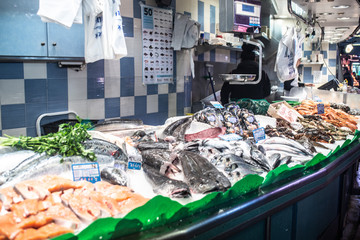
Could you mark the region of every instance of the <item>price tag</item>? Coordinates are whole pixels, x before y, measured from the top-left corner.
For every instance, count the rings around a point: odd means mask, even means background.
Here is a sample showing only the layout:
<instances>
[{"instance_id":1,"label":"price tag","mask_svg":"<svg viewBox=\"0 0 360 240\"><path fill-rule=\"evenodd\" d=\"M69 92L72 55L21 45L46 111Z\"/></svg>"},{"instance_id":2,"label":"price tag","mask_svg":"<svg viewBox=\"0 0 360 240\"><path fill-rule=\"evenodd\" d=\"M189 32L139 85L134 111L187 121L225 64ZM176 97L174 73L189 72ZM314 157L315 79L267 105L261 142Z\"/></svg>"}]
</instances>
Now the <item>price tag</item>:
<instances>
[{"instance_id":1,"label":"price tag","mask_svg":"<svg viewBox=\"0 0 360 240\"><path fill-rule=\"evenodd\" d=\"M90 182L93 183L97 182L101 180L100 175L99 166L97 162L93 162L95 163L91 163L73 164L71 165L73 176L73 180L76 181L85 180Z\"/></svg>"},{"instance_id":2,"label":"price tag","mask_svg":"<svg viewBox=\"0 0 360 240\"><path fill-rule=\"evenodd\" d=\"M216 108L220 108L218 109L224 108L218 101L210 101L210 103Z\"/></svg>"},{"instance_id":3,"label":"price tag","mask_svg":"<svg viewBox=\"0 0 360 240\"><path fill-rule=\"evenodd\" d=\"M324 114L324 104L320 103L321 104L317 104L317 108L318 114Z\"/></svg>"},{"instance_id":4,"label":"price tag","mask_svg":"<svg viewBox=\"0 0 360 240\"><path fill-rule=\"evenodd\" d=\"M219 136L222 140L229 141L235 141L240 140L243 138L240 135L233 133L229 134L221 135Z\"/></svg>"},{"instance_id":5,"label":"price tag","mask_svg":"<svg viewBox=\"0 0 360 240\"><path fill-rule=\"evenodd\" d=\"M129 161L128 164L128 169L137 170L141 170L141 164L142 163L138 162Z\"/></svg>"},{"instance_id":6,"label":"price tag","mask_svg":"<svg viewBox=\"0 0 360 240\"><path fill-rule=\"evenodd\" d=\"M266 138L265 131L263 127L253 130L253 135L256 142L257 144L257 142Z\"/></svg>"}]
</instances>

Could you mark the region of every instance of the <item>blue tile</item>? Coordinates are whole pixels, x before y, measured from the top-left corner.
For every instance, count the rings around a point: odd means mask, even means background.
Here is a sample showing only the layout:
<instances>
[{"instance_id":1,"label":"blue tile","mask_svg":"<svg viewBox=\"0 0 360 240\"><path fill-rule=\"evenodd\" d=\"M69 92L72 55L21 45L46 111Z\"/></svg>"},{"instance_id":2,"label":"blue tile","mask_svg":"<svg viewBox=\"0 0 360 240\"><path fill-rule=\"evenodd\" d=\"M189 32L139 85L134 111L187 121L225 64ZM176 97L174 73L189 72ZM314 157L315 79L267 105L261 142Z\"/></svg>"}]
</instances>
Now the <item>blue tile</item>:
<instances>
[{"instance_id":1,"label":"blue tile","mask_svg":"<svg viewBox=\"0 0 360 240\"><path fill-rule=\"evenodd\" d=\"M43 103L47 101L47 92L46 79L25 79L25 102L28 103Z\"/></svg>"},{"instance_id":2,"label":"blue tile","mask_svg":"<svg viewBox=\"0 0 360 240\"><path fill-rule=\"evenodd\" d=\"M202 1L198 1L198 21L201 25L200 30L203 31L204 31L204 2Z\"/></svg>"},{"instance_id":3,"label":"blue tile","mask_svg":"<svg viewBox=\"0 0 360 240\"><path fill-rule=\"evenodd\" d=\"M182 93L177 93L176 106L177 104L177 116L183 116L184 114L184 110L185 98L184 100L185 95L184 92L180 92Z\"/></svg>"},{"instance_id":4,"label":"blue tile","mask_svg":"<svg viewBox=\"0 0 360 240\"><path fill-rule=\"evenodd\" d=\"M329 50L334 51L338 50L337 49L337 45L335 44L329 44Z\"/></svg>"},{"instance_id":5,"label":"blue tile","mask_svg":"<svg viewBox=\"0 0 360 240\"><path fill-rule=\"evenodd\" d=\"M126 17L122 17L122 21L124 36L127 37L134 37L134 29L133 18Z\"/></svg>"},{"instance_id":6,"label":"blue tile","mask_svg":"<svg viewBox=\"0 0 360 240\"><path fill-rule=\"evenodd\" d=\"M235 51L230 51L230 62L236 64L237 62L237 52Z\"/></svg>"},{"instance_id":7,"label":"blue tile","mask_svg":"<svg viewBox=\"0 0 360 240\"><path fill-rule=\"evenodd\" d=\"M36 121L40 115L47 112L47 104L45 103L28 103L26 104L25 119L26 127L35 127L36 125Z\"/></svg>"},{"instance_id":8,"label":"blue tile","mask_svg":"<svg viewBox=\"0 0 360 240\"><path fill-rule=\"evenodd\" d=\"M198 60L199 62L203 62L204 60L204 54L202 53L198 55Z\"/></svg>"},{"instance_id":9,"label":"blue tile","mask_svg":"<svg viewBox=\"0 0 360 240\"><path fill-rule=\"evenodd\" d=\"M47 103L47 112L55 112L68 111L68 101L52 101Z\"/></svg>"},{"instance_id":10,"label":"blue tile","mask_svg":"<svg viewBox=\"0 0 360 240\"><path fill-rule=\"evenodd\" d=\"M87 98L90 99L95 99L104 98L104 79L103 77L95 78L89 78L88 76L87 83Z\"/></svg>"},{"instance_id":11,"label":"blue tile","mask_svg":"<svg viewBox=\"0 0 360 240\"><path fill-rule=\"evenodd\" d=\"M141 18L141 8L139 2L141 1L137 0L133 0L133 14L134 18Z\"/></svg>"},{"instance_id":12,"label":"blue tile","mask_svg":"<svg viewBox=\"0 0 360 240\"><path fill-rule=\"evenodd\" d=\"M327 69L328 68L324 67L322 69L322 75L327 75Z\"/></svg>"},{"instance_id":13,"label":"blue tile","mask_svg":"<svg viewBox=\"0 0 360 240\"><path fill-rule=\"evenodd\" d=\"M150 84L148 85L147 86L147 95L151 95L158 94L158 85L156 84Z\"/></svg>"},{"instance_id":14,"label":"blue tile","mask_svg":"<svg viewBox=\"0 0 360 240\"><path fill-rule=\"evenodd\" d=\"M327 59L327 51L321 51L321 54L323 54L324 59Z\"/></svg>"},{"instance_id":15,"label":"blue tile","mask_svg":"<svg viewBox=\"0 0 360 240\"><path fill-rule=\"evenodd\" d=\"M134 64L134 58L132 57L124 57L120 59L120 69L121 77L123 78L128 77L132 77L132 79L135 75Z\"/></svg>"},{"instance_id":16,"label":"blue tile","mask_svg":"<svg viewBox=\"0 0 360 240\"><path fill-rule=\"evenodd\" d=\"M23 63L0 63L0 79L24 79L24 74Z\"/></svg>"},{"instance_id":17,"label":"blue tile","mask_svg":"<svg viewBox=\"0 0 360 240\"><path fill-rule=\"evenodd\" d=\"M313 77L311 73L312 73L312 68L310 67L304 67L304 71L303 75L304 83L312 83L313 81Z\"/></svg>"},{"instance_id":18,"label":"blue tile","mask_svg":"<svg viewBox=\"0 0 360 240\"><path fill-rule=\"evenodd\" d=\"M37 137L36 127L30 127L26 128L26 135L30 137Z\"/></svg>"},{"instance_id":19,"label":"blue tile","mask_svg":"<svg viewBox=\"0 0 360 240\"><path fill-rule=\"evenodd\" d=\"M47 78L65 78L66 80L67 76L67 68L62 68L58 67L58 63L52 62L48 62L47 65Z\"/></svg>"},{"instance_id":20,"label":"blue tile","mask_svg":"<svg viewBox=\"0 0 360 240\"><path fill-rule=\"evenodd\" d=\"M168 87L168 92L171 93L176 93L176 79L174 79L174 82L169 84Z\"/></svg>"},{"instance_id":21,"label":"blue tile","mask_svg":"<svg viewBox=\"0 0 360 240\"><path fill-rule=\"evenodd\" d=\"M147 107L146 100L146 96L136 96L135 99L135 116L139 116L146 115Z\"/></svg>"},{"instance_id":22,"label":"blue tile","mask_svg":"<svg viewBox=\"0 0 360 240\"><path fill-rule=\"evenodd\" d=\"M206 32L204 32L204 39L209 40L210 40L210 33Z\"/></svg>"},{"instance_id":23,"label":"blue tile","mask_svg":"<svg viewBox=\"0 0 360 240\"><path fill-rule=\"evenodd\" d=\"M210 60L211 62L215 62L216 60L216 56L215 58L216 54L216 49L214 49L210 51Z\"/></svg>"},{"instance_id":24,"label":"blue tile","mask_svg":"<svg viewBox=\"0 0 360 240\"><path fill-rule=\"evenodd\" d=\"M2 130L16 128L20 128L25 127L25 104L13 104L11 105L3 105L1 108L1 114Z\"/></svg>"},{"instance_id":25,"label":"blue tile","mask_svg":"<svg viewBox=\"0 0 360 240\"><path fill-rule=\"evenodd\" d=\"M159 94L158 97L158 112L166 112L164 113L168 114L168 94Z\"/></svg>"},{"instance_id":26,"label":"blue tile","mask_svg":"<svg viewBox=\"0 0 360 240\"><path fill-rule=\"evenodd\" d=\"M68 101L68 80L65 78L61 78L63 79L48 79L48 101Z\"/></svg>"},{"instance_id":27,"label":"blue tile","mask_svg":"<svg viewBox=\"0 0 360 240\"><path fill-rule=\"evenodd\" d=\"M2 136L2 130L0 130L0 136Z\"/></svg>"},{"instance_id":28,"label":"blue tile","mask_svg":"<svg viewBox=\"0 0 360 240\"><path fill-rule=\"evenodd\" d=\"M304 43L302 43L302 50L304 50Z\"/></svg>"},{"instance_id":29,"label":"blue tile","mask_svg":"<svg viewBox=\"0 0 360 240\"><path fill-rule=\"evenodd\" d=\"M216 17L215 12L216 14L216 10L215 6L211 5L210 6L210 33L216 34L215 33L215 21Z\"/></svg>"},{"instance_id":30,"label":"blue tile","mask_svg":"<svg viewBox=\"0 0 360 240\"><path fill-rule=\"evenodd\" d=\"M312 58L310 57L312 53L312 51L304 51L304 57L305 57L309 60Z\"/></svg>"},{"instance_id":31,"label":"blue tile","mask_svg":"<svg viewBox=\"0 0 360 240\"><path fill-rule=\"evenodd\" d=\"M113 118L120 117L120 97L118 98L106 98L105 101L105 118Z\"/></svg>"},{"instance_id":32,"label":"blue tile","mask_svg":"<svg viewBox=\"0 0 360 240\"><path fill-rule=\"evenodd\" d=\"M329 67L336 67L336 59L330 59L328 60L329 62Z\"/></svg>"},{"instance_id":33,"label":"blue tile","mask_svg":"<svg viewBox=\"0 0 360 240\"><path fill-rule=\"evenodd\" d=\"M121 78L121 80L120 85L121 83L120 91L120 95L121 97L134 96L134 81L135 81L133 77L128 77L124 78Z\"/></svg>"},{"instance_id":34,"label":"blue tile","mask_svg":"<svg viewBox=\"0 0 360 240\"><path fill-rule=\"evenodd\" d=\"M104 76L104 60L100 60L93 63L88 63L87 66L87 77L90 78L103 78Z\"/></svg>"},{"instance_id":35,"label":"blue tile","mask_svg":"<svg viewBox=\"0 0 360 240\"><path fill-rule=\"evenodd\" d=\"M191 13L190 12L184 11L184 15L186 15L190 17L191 17Z\"/></svg>"}]
</instances>

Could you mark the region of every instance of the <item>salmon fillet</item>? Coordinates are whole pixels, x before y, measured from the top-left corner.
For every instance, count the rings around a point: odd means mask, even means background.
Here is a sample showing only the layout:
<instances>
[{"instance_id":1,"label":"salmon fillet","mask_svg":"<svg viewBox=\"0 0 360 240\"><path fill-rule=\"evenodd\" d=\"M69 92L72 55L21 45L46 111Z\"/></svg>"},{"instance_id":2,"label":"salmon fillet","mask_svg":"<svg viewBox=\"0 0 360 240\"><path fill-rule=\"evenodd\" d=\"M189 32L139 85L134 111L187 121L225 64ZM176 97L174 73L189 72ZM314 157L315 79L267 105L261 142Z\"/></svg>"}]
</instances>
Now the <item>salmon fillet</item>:
<instances>
[{"instance_id":1,"label":"salmon fillet","mask_svg":"<svg viewBox=\"0 0 360 240\"><path fill-rule=\"evenodd\" d=\"M21 230L16 224L14 217L12 213L7 213L7 214L0 216L0 236L5 236L7 240L8 239L13 239L15 236L21 232Z\"/></svg>"},{"instance_id":2,"label":"salmon fillet","mask_svg":"<svg viewBox=\"0 0 360 240\"><path fill-rule=\"evenodd\" d=\"M96 219L100 217L101 213L100 209L98 207L95 202L90 199L89 197L85 197L81 195L77 195L73 194L75 195L69 200L69 206L72 211L82 220L88 223L89 223L96 220Z\"/></svg>"},{"instance_id":3,"label":"salmon fillet","mask_svg":"<svg viewBox=\"0 0 360 240\"><path fill-rule=\"evenodd\" d=\"M50 207L45 211L39 212L38 214L30 216L19 223L18 226L23 229L30 228L39 228L43 226L52 222L54 222L62 226L73 229L77 229L81 223L81 222L77 217L71 210L60 203L57 203Z\"/></svg>"},{"instance_id":4,"label":"salmon fillet","mask_svg":"<svg viewBox=\"0 0 360 240\"><path fill-rule=\"evenodd\" d=\"M127 199L131 197L133 193L133 192L130 188L123 186L117 185L113 185L107 182L103 181L99 181L94 184L95 186L96 191L100 192L104 195L114 199L117 201L122 201Z\"/></svg>"},{"instance_id":5,"label":"salmon fillet","mask_svg":"<svg viewBox=\"0 0 360 240\"><path fill-rule=\"evenodd\" d=\"M2 202L3 206L8 211L13 203L17 203L23 200L21 196L12 188L14 187L8 187L0 189L0 201Z\"/></svg>"},{"instance_id":6,"label":"salmon fillet","mask_svg":"<svg viewBox=\"0 0 360 240\"><path fill-rule=\"evenodd\" d=\"M69 179L65 178L55 175L48 175L40 177L39 181L41 181L43 187L47 189L49 192L53 192L66 190L72 188L77 188L79 187L77 183Z\"/></svg>"},{"instance_id":7,"label":"salmon fillet","mask_svg":"<svg viewBox=\"0 0 360 240\"><path fill-rule=\"evenodd\" d=\"M35 215L40 211L42 211L46 209L46 206L44 206L43 202L36 199L26 199L23 201L12 205L10 209L13 214L15 218L16 222L19 222L25 218L31 216L31 215Z\"/></svg>"},{"instance_id":8,"label":"salmon fillet","mask_svg":"<svg viewBox=\"0 0 360 240\"><path fill-rule=\"evenodd\" d=\"M15 184L14 188L16 192L17 192L25 199L43 199L50 194L48 190L42 186L42 182L41 182L37 180L29 180L25 181Z\"/></svg>"},{"instance_id":9,"label":"salmon fillet","mask_svg":"<svg viewBox=\"0 0 360 240\"><path fill-rule=\"evenodd\" d=\"M121 210L116 200L111 198L104 195L100 192L93 191L91 192L90 192L88 196L89 196L91 200L95 202L98 207L103 211L107 212L109 215L114 217L114 216L118 215L121 211Z\"/></svg>"},{"instance_id":10,"label":"salmon fillet","mask_svg":"<svg viewBox=\"0 0 360 240\"><path fill-rule=\"evenodd\" d=\"M73 230L65 227L59 226L53 223L50 223L38 229L31 228L24 230L17 235L15 239L16 240L40 240L50 238L61 235L67 233L73 233Z\"/></svg>"},{"instance_id":11,"label":"salmon fillet","mask_svg":"<svg viewBox=\"0 0 360 240\"><path fill-rule=\"evenodd\" d=\"M146 198L138 194L134 193L133 193L131 197L118 203L121 209L121 213L125 215L134 209L141 206L145 204L149 199Z\"/></svg>"}]
</instances>

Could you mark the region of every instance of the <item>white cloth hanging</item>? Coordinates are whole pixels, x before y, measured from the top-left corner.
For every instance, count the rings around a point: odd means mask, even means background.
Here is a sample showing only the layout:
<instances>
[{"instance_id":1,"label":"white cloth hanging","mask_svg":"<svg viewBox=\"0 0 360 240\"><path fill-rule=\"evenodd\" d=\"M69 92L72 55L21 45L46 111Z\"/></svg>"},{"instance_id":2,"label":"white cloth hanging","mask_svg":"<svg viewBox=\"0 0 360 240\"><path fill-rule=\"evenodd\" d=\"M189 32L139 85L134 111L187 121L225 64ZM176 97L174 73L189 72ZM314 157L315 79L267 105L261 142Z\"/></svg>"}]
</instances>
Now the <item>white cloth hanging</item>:
<instances>
[{"instance_id":1,"label":"white cloth hanging","mask_svg":"<svg viewBox=\"0 0 360 240\"><path fill-rule=\"evenodd\" d=\"M119 59L127 55L127 50L122 25L122 20L120 12L120 0L83 0L84 23L85 31L85 62L87 63L94 62L101 59Z\"/></svg>"},{"instance_id":2,"label":"white cloth hanging","mask_svg":"<svg viewBox=\"0 0 360 240\"><path fill-rule=\"evenodd\" d=\"M73 23L82 23L82 11L81 4L82 0L60 0L62 1L54 0L39 0L39 9L37 13L41 18L45 22L52 22L60 24L70 29Z\"/></svg>"}]
</instances>

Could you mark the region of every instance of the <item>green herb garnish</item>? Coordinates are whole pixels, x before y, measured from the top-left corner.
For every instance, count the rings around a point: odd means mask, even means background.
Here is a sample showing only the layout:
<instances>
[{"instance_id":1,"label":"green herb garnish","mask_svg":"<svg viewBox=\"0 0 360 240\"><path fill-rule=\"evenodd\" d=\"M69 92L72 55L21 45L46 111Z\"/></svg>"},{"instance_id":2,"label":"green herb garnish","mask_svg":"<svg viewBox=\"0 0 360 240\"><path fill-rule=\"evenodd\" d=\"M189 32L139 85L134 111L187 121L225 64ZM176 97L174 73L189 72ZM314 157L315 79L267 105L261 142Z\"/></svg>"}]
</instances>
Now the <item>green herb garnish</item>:
<instances>
[{"instance_id":1,"label":"green herb garnish","mask_svg":"<svg viewBox=\"0 0 360 240\"><path fill-rule=\"evenodd\" d=\"M23 136L17 137L9 136L5 134L6 138L0 138L0 145L5 146L10 146L26 150L31 150L35 152L41 153L45 152L46 154L51 156L58 154L67 157L76 155L81 156L88 159L92 161L96 161L96 157L94 153L90 150L85 150L82 144L86 139L91 139L91 135L86 131L92 127L91 123L81 123L82 120L77 116L77 120L80 122L72 126L68 123L64 123L59 126L58 132L45 135L46 136L32 137Z\"/></svg>"}]
</instances>

